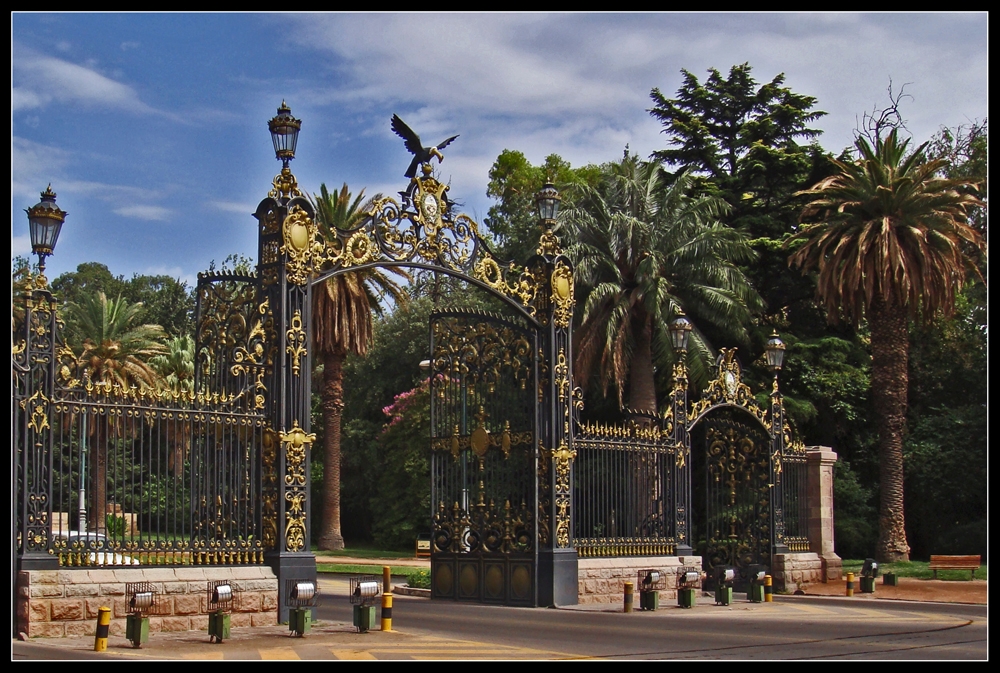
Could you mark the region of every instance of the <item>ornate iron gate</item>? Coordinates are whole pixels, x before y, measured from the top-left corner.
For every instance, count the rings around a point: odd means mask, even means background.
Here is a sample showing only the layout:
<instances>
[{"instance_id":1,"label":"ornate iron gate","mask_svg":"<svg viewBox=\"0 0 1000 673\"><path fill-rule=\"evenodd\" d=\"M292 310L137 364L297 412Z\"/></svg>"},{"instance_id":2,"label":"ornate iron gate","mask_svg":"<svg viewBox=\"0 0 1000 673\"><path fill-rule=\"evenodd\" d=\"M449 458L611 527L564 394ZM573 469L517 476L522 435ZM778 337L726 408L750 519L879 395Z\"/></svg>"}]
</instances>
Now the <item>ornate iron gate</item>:
<instances>
[{"instance_id":1,"label":"ornate iron gate","mask_svg":"<svg viewBox=\"0 0 1000 673\"><path fill-rule=\"evenodd\" d=\"M539 412L538 387L538 332L524 324L487 314L472 312L441 312L431 317L431 353L432 501L434 508L432 538L432 593L433 597L521 605L536 605L537 504L536 475Z\"/></svg>"},{"instance_id":2,"label":"ornate iron gate","mask_svg":"<svg viewBox=\"0 0 1000 673\"><path fill-rule=\"evenodd\" d=\"M710 577L716 566L732 566L738 570L734 587L741 592L746 590L747 568L755 563L770 566L771 511L769 438L759 423L742 411L731 408L720 408L707 415L698 433L703 439L701 457L696 462L695 507L703 513L695 523L695 528L699 533L697 551L703 558L703 564Z\"/></svg>"},{"instance_id":3,"label":"ornate iron gate","mask_svg":"<svg viewBox=\"0 0 1000 673\"><path fill-rule=\"evenodd\" d=\"M701 397L683 417L674 412L684 426L684 438L689 454L693 445L692 540L708 574L708 587L713 585L713 570L719 566L731 566L738 570L734 588L745 591L748 566L755 564L771 566L775 554L809 550L808 540L798 536L806 514L801 506L804 502L797 490L793 496L795 505L789 520L798 537L786 538L784 501L787 476L795 484L804 483L804 447L794 439L784 415L783 401L778 389L776 372L767 409L758 404L749 387L742 381L742 369L733 349L722 349L716 363L716 377L711 381ZM675 386L675 403L687 394Z\"/></svg>"}]
</instances>

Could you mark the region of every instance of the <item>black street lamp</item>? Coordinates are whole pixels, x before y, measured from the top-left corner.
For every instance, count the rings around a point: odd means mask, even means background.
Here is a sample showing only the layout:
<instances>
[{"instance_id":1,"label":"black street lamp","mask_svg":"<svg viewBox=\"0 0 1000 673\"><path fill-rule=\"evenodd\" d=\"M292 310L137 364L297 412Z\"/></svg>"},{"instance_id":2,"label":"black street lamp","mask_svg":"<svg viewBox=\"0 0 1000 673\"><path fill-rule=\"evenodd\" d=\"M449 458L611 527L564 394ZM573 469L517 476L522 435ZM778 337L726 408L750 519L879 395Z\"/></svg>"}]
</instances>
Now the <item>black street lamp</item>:
<instances>
[{"instance_id":1,"label":"black street lamp","mask_svg":"<svg viewBox=\"0 0 1000 673\"><path fill-rule=\"evenodd\" d=\"M767 366L776 374L782 368L785 350L786 346L779 337L775 329L765 347Z\"/></svg>"},{"instance_id":2,"label":"black street lamp","mask_svg":"<svg viewBox=\"0 0 1000 673\"><path fill-rule=\"evenodd\" d=\"M537 215L542 222L545 229L551 229L556 219L560 205L561 197L555 187L551 182L547 182L540 191L536 195L536 199Z\"/></svg>"},{"instance_id":3,"label":"black street lamp","mask_svg":"<svg viewBox=\"0 0 1000 673\"><path fill-rule=\"evenodd\" d=\"M669 329L674 350L678 353L686 353L688 346L689 337L693 327L689 320L686 317L683 312L679 312L677 317L672 321Z\"/></svg>"},{"instance_id":4,"label":"black street lamp","mask_svg":"<svg viewBox=\"0 0 1000 673\"><path fill-rule=\"evenodd\" d=\"M41 193L41 201L25 211L28 216L32 251L39 257L39 275L44 278L44 263L45 257L52 255L59 235L67 213L59 208L56 204L56 195L51 189L50 183L46 190Z\"/></svg>"},{"instance_id":5,"label":"black street lamp","mask_svg":"<svg viewBox=\"0 0 1000 673\"><path fill-rule=\"evenodd\" d=\"M287 168L290 161L295 155L298 135L301 128L301 121L293 117L290 109L283 99L281 106L277 110L277 115L268 122L276 157L283 162L283 169Z\"/></svg>"}]
</instances>

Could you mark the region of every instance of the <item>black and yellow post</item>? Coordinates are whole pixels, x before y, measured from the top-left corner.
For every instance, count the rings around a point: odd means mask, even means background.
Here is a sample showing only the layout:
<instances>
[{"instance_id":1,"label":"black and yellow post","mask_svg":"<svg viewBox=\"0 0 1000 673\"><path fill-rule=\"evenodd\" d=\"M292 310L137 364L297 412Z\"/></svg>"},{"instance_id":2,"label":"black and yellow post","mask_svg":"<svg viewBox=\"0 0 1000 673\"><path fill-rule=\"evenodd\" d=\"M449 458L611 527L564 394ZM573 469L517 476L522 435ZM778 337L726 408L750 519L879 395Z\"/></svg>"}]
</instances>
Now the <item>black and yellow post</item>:
<instances>
[{"instance_id":1,"label":"black and yellow post","mask_svg":"<svg viewBox=\"0 0 1000 673\"><path fill-rule=\"evenodd\" d=\"M624 582L624 612L629 613L633 612L634 584L631 582Z\"/></svg>"},{"instance_id":2,"label":"black and yellow post","mask_svg":"<svg viewBox=\"0 0 1000 673\"><path fill-rule=\"evenodd\" d=\"M771 575L765 575L764 580L764 602L773 602L773 579Z\"/></svg>"},{"instance_id":3,"label":"black and yellow post","mask_svg":"<svg viewBox=\"0 0 1000 673\"><path fill-rule=\"evenodd\" d=\"M392 631L392 607L391 566L383 566L383 589L381 615L381 631Z\"/></svg>"},{"instance_id":4,"label":"black and yellow post","mask_svg":"<svg viewBox=\"0 0 1000 673\"><path fill-rule=\"evenodd\" d=\"M381 631L392 631L392 595L386 592L382 597L381 620Z\"/></svg>"},{"instance_id":5,"label":"black and yellow post","mask_svg":"<svg viewBox=\"0 0 1000 673\"><path fill-rule=\"evenodd\" d=\"M99 607L98 612L98 618L95 637L94 652L100 652L106 651L111 618L111 609L108 607Z\"/></svg>"},{"instance_id":6,"label":"black and yellow post","mask_svg":"<svg viewBox=\"0 0 1000 673\"><path fill-rule=\"evenodd\" d=\"M854 595L854 575L851 571L846 574L846 596L851 597Z\"/></svg>"}]
</instances>

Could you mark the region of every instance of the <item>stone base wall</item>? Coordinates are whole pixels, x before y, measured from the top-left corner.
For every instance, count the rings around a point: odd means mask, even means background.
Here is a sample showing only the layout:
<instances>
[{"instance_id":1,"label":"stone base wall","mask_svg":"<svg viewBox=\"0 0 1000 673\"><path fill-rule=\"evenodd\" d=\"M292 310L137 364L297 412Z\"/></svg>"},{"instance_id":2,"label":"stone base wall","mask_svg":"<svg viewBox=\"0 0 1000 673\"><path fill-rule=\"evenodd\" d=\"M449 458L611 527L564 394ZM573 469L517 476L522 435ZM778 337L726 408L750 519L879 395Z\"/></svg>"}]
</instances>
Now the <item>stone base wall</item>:
<instances>
[{"instance_id":1,"label":"stone base wall","mask_svg":"<svg viewBox=\"0 0 1000 673\"><path fill-rule=\"evenodd\" d=\"M832 580L839 580L842 575L842 560L834 554L829 555L825 558L816 553L802 553L777 554L774 556L771 570L776 591L793 592L809 584L823 583Z\"/></svg>"},{"instance_id":2,"label":"stone base wall","mask_svg":"<svg viewBox=\"0 0 1000 673\"><path fill-rule=\"evenodd\" d=\"M207 584L209 580L230 580L240 591L232 607L231 626L240 627L277 624L278 610L278 581L272 570L265 566L206 567L103 569L68 569L19 572L16 590L18 631L30 637L58 637L95 634L99 607L112 608L111 635L124 635L127 612L125 590L127 582L151 582L157 594L158 613L149 616L151 632L169 631L208 630Z\"/></svg>"},{"instance_id":3,"label":"stone base wall","mask_svg":"<svg viewBox=\"0 0 1000 673\"><path fill-rule=\"evenodd\" d=\"M597 558L580 558L578 562L579 604L594 604L623 605L624 597L624 584L628 581L634 584L634 607L638 610L640 586L637 578L641 570L658 569L664 577L659 594L660 602L677 600L677 576L680 568L693 567L701 571L702 561L701 556L673 557L651 557Z\"/></svg>"}]
</instances>

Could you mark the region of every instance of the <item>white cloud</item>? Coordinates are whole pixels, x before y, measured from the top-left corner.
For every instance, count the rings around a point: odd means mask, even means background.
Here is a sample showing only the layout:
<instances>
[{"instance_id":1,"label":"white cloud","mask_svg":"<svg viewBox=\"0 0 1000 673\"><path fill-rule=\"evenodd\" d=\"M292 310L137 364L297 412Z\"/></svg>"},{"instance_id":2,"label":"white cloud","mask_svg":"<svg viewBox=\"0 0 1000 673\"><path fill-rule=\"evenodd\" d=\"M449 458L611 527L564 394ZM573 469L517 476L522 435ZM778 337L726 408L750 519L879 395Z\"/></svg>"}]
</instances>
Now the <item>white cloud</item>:
<instances>
[{"instance_id":1,"label":"white cloud","mask_svg":"<svg viewBox=\"0 0 1000 673\"><path fill-rule=\"evenodd\" d=\"M124 207L113 209L113 212L124 217L130 217L138 219L154 221L168 221L174 213L169 209L157 206L145 205L132 205Z\"/></svg>"},{"instance_id":2,"label":"white cloud","mask_svg":"<svg viewBox=\"0 0 1000 673\"><path fill-rule=\"evenodd\" d=\"M116 111L126 111L142 114L157 114L173 118L172 114L161 112L142 102L134 89L101 74L94 69L42 54L21 45L15 44L16 57L13 61L12 74L12 112L46 106L52 103L107 107L107 114L112 114Z\"/></svg>"},{"instance_id":3,"label":"white cloud","mask_svg":"<svg viewBox=\"0 0 1000 673\"><path fill-rule=\"evenodd\" d=\"M242 215L253 214L256 210L256 204L250 204L237 202L217 201L212 201L209 205L219 211L235 213Z\"/></svg>"},{"instance_id":4,"label":"white cloud","mask_svg":"<svg viewBox=\"0 0 1000 673\"><path fill-rule=\"evenodd\" d=\"M30 236L27 234L19 236L12 236L11 241L11 254L12 258L18 256L27 256L31 254L31 249Z\"/></svg>"}]
</instances>

